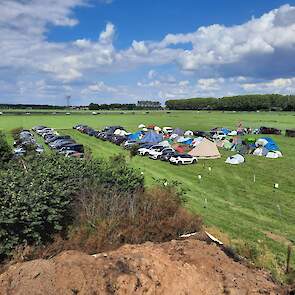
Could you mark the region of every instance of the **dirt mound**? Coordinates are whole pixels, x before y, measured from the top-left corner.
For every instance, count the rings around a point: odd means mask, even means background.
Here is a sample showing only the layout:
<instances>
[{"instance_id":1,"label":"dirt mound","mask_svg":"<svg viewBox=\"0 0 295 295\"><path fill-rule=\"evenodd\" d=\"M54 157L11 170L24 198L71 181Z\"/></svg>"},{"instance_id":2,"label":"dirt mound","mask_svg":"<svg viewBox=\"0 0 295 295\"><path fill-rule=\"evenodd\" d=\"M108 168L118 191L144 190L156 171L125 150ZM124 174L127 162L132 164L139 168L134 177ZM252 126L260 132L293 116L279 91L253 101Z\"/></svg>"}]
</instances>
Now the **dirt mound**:
<instances>
[{"instance_id":1,"label":"dirt mound","mask_svg":"<svg viewBox=\"0 0 295 295\"><path fill-rule=\"evenodd\" d=\"M137 294L195 294L209 295L227 294L234 295L267 294L280 294L278 288L270 279L267 274L261 271L250 269L243 265L234 261L228 257L214 244L209 245L201 241L191 239L182 241L173 241L161 244L146 243L141 245L126 245L114 251L93 256L74 251L68 251L48 260L36 260L11 266L8 271L0 276L0 294L29 294L33 295L38 294Z\"/></svg>"}]
</instances>

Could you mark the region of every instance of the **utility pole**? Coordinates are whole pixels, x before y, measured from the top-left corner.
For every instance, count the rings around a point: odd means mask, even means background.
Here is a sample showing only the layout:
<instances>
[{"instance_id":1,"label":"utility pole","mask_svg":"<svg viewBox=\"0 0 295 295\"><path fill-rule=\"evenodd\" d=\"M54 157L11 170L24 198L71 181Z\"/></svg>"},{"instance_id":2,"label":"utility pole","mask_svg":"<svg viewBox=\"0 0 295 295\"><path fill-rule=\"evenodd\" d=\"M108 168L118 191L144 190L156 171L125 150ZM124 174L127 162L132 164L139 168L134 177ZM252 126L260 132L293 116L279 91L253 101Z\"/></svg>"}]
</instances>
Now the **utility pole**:
<instances>
[{"instance_id":1,"label":"utility pole","mask_svg":"<svg viewBox=\"0 0 295 295\"><path fill-rule=\"evenodd\" d=\"M67 95L66 97L66 101L67 107L68 109L70 107L70 103L71 95Z\"/></svg>"}]
</instances>

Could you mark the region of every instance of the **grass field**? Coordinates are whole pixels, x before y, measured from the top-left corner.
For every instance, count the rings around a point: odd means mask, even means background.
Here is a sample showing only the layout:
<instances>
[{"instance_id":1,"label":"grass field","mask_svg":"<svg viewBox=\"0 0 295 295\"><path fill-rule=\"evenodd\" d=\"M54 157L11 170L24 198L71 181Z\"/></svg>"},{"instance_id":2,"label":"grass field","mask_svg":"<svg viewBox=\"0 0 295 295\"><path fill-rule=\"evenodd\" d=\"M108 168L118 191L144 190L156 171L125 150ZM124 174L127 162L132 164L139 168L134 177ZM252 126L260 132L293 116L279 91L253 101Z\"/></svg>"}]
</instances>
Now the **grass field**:
<instances>
[{"instance_id":1,"label":"grass field","mask_svg":"<svg viewBox=\"0 0 295 295\"><path fill-rule=\"evenodd\" d=\"M147 185L152 184L157 178L164 178L181 182L188 190L188 199L187 208L203 216L205 225L211 228L216 228L233 240L240 240L269 249L270 255L275 255L277 261L282 265L286 257L286 244L289 239L295 242L295 186L294 182L295 170L295 138L289 138L283 136L272 136L280 147L284 157L280 159L269 159L250 156L246 156L246 163L236 167L225 164L225 159L231 152L220 150L223 158L216 160L200 160L197 165L176 167L164 162L137 157L129 161L132 166L144 172ZM30 128L35 125L46 125L58 129L65 133L69 134L78 141L89 147L95 157L107 157L121 153L128 155L128 152L112 144L81 134L71 127L76 124L82 123L98 129L108 125L121 125L132 131L141 123L148 124L154 123L160 126L180 127L184 129L199 130L206 130L219 126L231 128L236 127L238 122L243 121L244 126L255 127L266 126L277 127L283 129L295 127L295 113L251 113L191 112L158 112L146 114L142 112L119 114L110 113L96 116L90 115L73 114L69 116L61 115L0 116L0 128L6 132L16 127ZM273 189L274 183L279 183L279 189ZM273 269L272 262L267 261L266 265ZM198 180L198 175L202 175L202 179ZM295 268L295 256L292 262ZM208 167L212 167L212 172L209 171Z\"/></svg>"}]
</instances>

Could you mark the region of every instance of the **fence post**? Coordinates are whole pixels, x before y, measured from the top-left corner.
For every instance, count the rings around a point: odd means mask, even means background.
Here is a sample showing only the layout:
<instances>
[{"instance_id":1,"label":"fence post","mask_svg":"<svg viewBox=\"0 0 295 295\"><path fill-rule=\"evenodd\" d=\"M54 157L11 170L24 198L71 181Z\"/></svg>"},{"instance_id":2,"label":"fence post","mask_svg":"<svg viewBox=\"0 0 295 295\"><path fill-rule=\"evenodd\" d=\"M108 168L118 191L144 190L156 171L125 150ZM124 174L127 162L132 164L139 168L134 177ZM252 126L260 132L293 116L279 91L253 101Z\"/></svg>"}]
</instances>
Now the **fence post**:
<instances>
[{"instance_id":1,"label":"fence post","mask_svg":"<svg viewBox=\"0 0 295 295\"><path fill-rule=\"evenodd\" d=\"M287 260L286 273L289 273L290 271L290 264L292 249L292 245L290 244L288 245L287 256Z\"/></svg>"}]
</instances>

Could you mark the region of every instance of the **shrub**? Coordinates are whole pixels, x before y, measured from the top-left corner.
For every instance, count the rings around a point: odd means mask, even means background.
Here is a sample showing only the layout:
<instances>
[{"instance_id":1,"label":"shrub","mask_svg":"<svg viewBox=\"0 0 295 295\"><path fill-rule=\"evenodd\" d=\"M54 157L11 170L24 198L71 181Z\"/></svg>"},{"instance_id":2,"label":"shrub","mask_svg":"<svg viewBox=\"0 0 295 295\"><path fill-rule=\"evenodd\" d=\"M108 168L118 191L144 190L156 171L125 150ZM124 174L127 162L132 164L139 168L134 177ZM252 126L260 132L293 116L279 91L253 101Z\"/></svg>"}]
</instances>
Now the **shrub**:
<instances>
[{"instance_id":1,"label":"shrub","mask_svg":"<svg viewBox=\"0 0 295 295\"><path fill-rule=\"evenodd\" d=\"M83 189L76 198L75 205L76 218L75 222L69 233L68 238L64 240L57 238L55 242L40 250L39 257L46 257L54 255L64 250L79 250L91 254L116 248L125 243L142 243L146 241L163 242L178 238L181 234L199 231L202 223L200 217L192 214L182 207L182 202L178 195L171 190L163 187L158 186L145 191L139 191L133 194L128 194L98 187L93 186Z\"/></svg>"},{"instance_id":2,"label":"shrub","mask_svg":"<svg viewBox=\"0 0 295 295\"><path fill-rule=\"evenodd\" d=\"M13 139L17 142L19 139L19 135L23 130L23 128L21 127L17 127L19 128L15 128L11 130L11 132Z\"/></svg>"},{"instance_id":3,"label":"shrub","mask_svg":"<svg viewBox=\"0 0 295 295\"><path fill-rule=\"evenodd\" d=\"M122 161L118 163L106 162L98 160L82 161L78 159L67 158L55 155L44 155L37 157L29 157L16 161L11 161L6 170L0 172L0 259L10 254L13 249L18 245L25 244L29 245L34 244L38 245L51 241L52 236L59 232L64 233L73 220L72 204L74 195L83 187L90 183L96 186L98 185L106 189L111 188L115 191L130 193L141 189L143 185L143 179L141 175L135 171L127 167L126 162Z\"/></svg>"},{"instance_id":4,"label":"shrub","mask_svg":"<svg viewBox=\"0 0 295 295\"><path fill-rule=\"evenodd\" d=\"M4 133L0 131L0 169L1 169L9 162L12 157L12 150L5 137Z\"/></svg>"}]
</instances>

